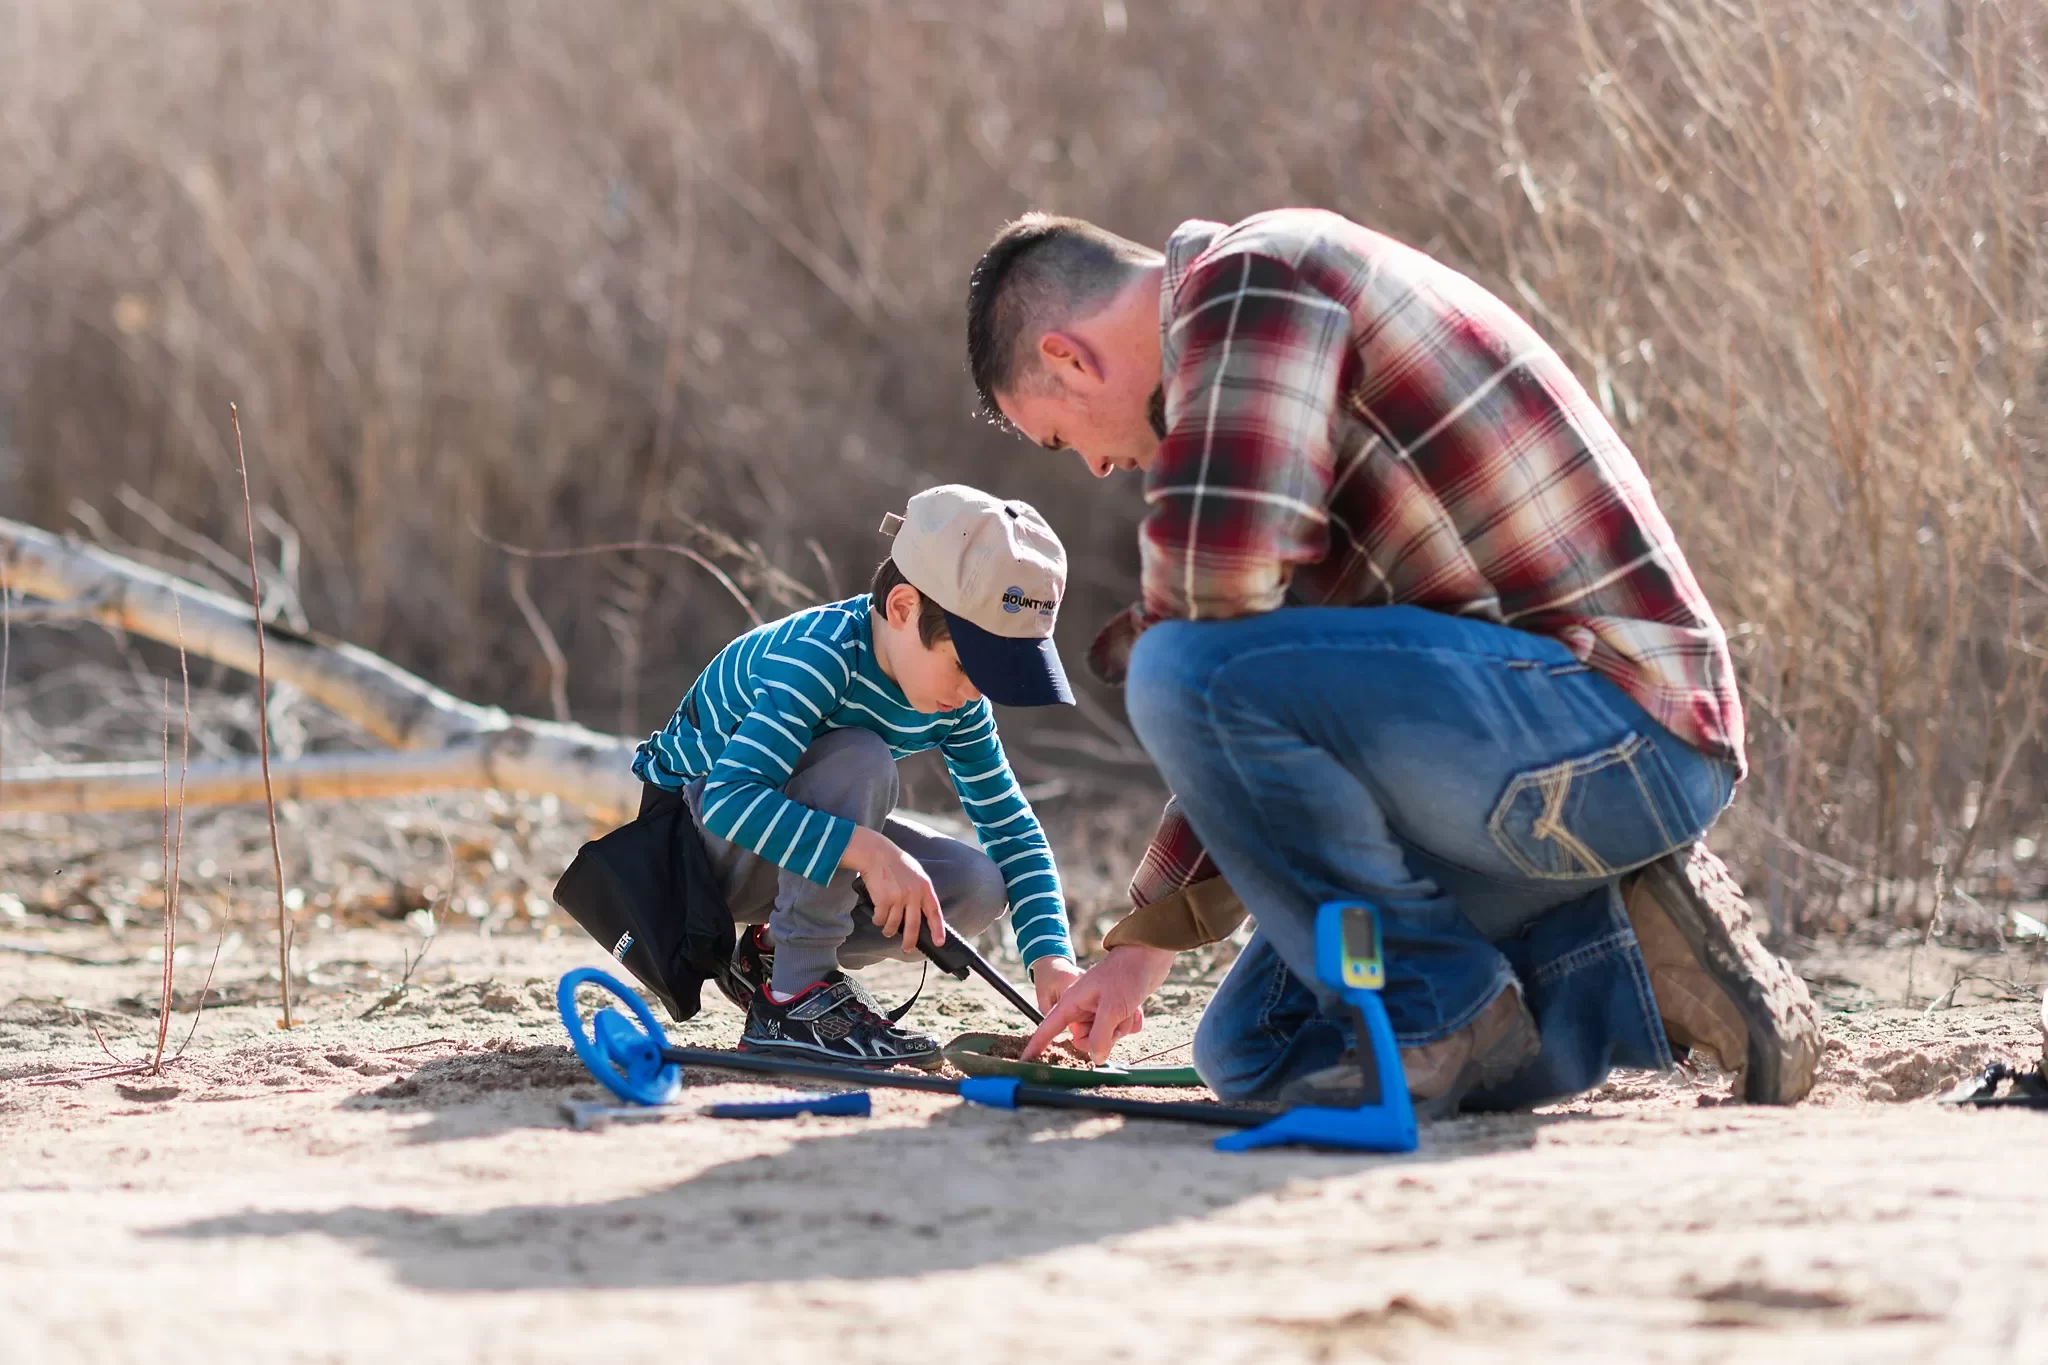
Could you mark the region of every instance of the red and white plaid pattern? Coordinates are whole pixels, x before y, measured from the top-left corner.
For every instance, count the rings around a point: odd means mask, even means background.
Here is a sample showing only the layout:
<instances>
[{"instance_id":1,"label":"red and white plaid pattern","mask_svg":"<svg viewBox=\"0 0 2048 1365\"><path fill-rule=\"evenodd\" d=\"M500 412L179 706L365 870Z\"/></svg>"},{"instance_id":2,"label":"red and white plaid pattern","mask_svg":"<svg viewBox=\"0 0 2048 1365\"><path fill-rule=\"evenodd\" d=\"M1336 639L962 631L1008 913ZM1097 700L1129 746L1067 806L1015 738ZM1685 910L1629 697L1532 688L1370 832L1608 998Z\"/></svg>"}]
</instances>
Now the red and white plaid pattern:
<instances>
[{"instance_id":1,"label":"red and white plaid pattern","mask_svg":"<svg viewBox=\"0 0 2048 1365\"><path fill-rule=\"evenodd\" d=\"M1525 321L1482 287L1424 254L1329 212L1288 208L1233 225L1186 222L1169 239L1161 308L1167 434L1145 484L1150 511L1141 528L1143 602L1105 628L1090 656L1117 674L1136 635L1152 620L1232 618L1292 605L1415 605L1555 637L1680 738L1709 754L1743 763L1743 720L1727 642L1633 456L1563 360ZM1130 888L1141 906L1216 871L1172 804Z\"/></svg>"}]
</instances>

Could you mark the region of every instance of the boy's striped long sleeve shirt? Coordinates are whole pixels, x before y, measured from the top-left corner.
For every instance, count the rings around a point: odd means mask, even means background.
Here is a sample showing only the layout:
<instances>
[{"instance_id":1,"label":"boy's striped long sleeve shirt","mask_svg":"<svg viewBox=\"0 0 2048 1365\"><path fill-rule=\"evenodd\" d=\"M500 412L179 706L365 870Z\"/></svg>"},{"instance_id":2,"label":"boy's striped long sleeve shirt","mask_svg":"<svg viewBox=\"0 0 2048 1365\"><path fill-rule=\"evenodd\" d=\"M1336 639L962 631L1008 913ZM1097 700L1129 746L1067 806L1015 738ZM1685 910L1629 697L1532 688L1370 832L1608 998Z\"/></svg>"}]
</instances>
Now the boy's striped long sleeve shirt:
<instances>
[{"instance_id":1,"label":"boy's striped long sleeve shirt","mask_svg":"<svg viewBox=\"0 0 2048 1365\"><path fill-rule=\"evenodd\" d=\"M1016 941L1027 967L1042 956L1072 957L1062 890L1047 841L1007 762L987 699L938 714L918 712L880 668L873 646L868 598L861 596L799 612L744 634L719 653L691 687L668 724L639 747L633 772L644 781L674 791L703 776L703 828L820 885L830 882L852 835L853 823L792 801L781 790L813 738L827 730L858 727L880 735L897 758L939 748L966 815L1006 881Z\"/></svg>"}]
</instances>

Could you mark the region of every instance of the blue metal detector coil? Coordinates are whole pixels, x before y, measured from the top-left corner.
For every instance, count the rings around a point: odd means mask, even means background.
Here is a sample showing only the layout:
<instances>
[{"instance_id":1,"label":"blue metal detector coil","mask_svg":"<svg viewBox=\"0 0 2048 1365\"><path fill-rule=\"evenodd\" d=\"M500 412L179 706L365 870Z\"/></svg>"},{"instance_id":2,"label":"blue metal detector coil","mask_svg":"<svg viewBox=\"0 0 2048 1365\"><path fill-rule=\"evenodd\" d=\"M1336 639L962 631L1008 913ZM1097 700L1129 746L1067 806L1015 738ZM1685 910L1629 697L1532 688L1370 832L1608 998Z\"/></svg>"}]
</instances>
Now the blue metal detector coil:
<instances>
[{"instance_id":1,"label":"blue metal detector coil","mask_svg":"<svg viewBox=\"0 0 2048 1365\"><path fill-rule=\"evenodd\" d=\"M561 977L557 990L557 1008L578 1057L597 1080L622 1099L639 1105L658 1105L673 1102L682 1090L681 1068L662 1056L667 1041L657 1019L644 1001L615 978L596 968L576 968ZM640 1026L607 1006L592 1019L592 1032L584 1034L576 1007L576 990L585 982L598 985L627 1004Z\"/></svg>"}]
</instances>

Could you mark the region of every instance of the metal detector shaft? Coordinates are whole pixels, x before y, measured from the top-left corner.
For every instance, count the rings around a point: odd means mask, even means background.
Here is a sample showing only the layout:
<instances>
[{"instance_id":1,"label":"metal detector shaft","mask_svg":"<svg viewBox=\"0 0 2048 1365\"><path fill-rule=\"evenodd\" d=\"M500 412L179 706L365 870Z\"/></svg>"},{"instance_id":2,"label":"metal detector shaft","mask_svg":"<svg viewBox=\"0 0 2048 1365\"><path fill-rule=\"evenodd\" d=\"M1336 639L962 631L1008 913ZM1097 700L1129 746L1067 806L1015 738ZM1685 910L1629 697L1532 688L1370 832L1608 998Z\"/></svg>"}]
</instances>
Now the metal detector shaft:
<instances>
[{"instance_id":1,"label":"metal detector shaft","mask_svg":"<svg viewBox=\"0 0 2048 1365\"><path fill-rule=\"evenodd\" d=\"M934 945L927 929L921 924L917 947L940 971L962 980L971 971L1000 993L1034 1024L1043 1024L1044 1015L966 941L948 926L944 945Z\"/></svg>"},{"instance_id":2,"label":"metal detector shaft","mask_svg":"<svg viewBox=\"0 0 2048 1365\"><path fill-rule=\"evenodd\" d=\"M958 1095L971 1099L974 1093L963 1089L963 1082L936 1077L877 1071L784 1057L708 1049L666 1046L660 1049L663 1060L676 1064L808 1077L855 1085ZM1012 1090L1014 1106L1074 1110L1236 1128L1253 1128L1273 1120L1276 1112L1190 1102L1134 1100L1055 1088L1016 1084Z\"/></svg>"}]
</instances>

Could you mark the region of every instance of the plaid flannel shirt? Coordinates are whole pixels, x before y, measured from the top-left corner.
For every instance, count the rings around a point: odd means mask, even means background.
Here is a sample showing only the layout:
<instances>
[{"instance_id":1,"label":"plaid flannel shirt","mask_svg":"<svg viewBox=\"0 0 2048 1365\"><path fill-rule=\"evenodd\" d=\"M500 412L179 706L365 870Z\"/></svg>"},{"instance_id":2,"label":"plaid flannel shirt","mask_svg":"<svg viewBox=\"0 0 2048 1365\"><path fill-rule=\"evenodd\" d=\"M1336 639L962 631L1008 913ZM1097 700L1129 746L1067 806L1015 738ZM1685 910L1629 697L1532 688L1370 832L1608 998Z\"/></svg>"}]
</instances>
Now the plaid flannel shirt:
<instances>
[{"instance_id":1,"label":"plaid flannel shirt","mask_svg":"<svg viewBox=\"0 0 2048 1365\"><path fill-rule=\"evenodd\" d=\"M1135 637L1157 619L1227 619L1295 605L1415 605L1555 637L1686 743L1743 765L1743 719L1726 639L1629 449L1556 352L1509 307L1467 278L1418 251L1328 212L1288 208L1230 225L1189 221L1169 238L1160 306L1167 433L1145 482L1149 511L1140 531L1143 601L1107 625L1090 653L1099 673L1118 680ZM1140 906L1217 872L1174 802L1129 887Z\"/></svg>"}]
</instances>

